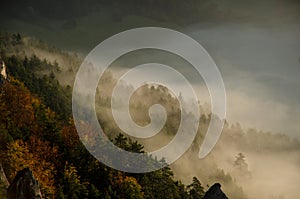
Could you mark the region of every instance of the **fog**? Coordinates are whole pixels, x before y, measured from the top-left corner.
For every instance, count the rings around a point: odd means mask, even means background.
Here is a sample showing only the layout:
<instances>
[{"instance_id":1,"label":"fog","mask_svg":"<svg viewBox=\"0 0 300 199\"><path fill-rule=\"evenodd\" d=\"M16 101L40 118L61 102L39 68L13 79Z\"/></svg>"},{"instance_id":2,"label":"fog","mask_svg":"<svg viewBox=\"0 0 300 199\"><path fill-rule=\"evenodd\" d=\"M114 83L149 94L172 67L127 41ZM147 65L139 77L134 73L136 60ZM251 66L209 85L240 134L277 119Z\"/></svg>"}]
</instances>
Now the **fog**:
<instances>
[{"instance_id":1,"label":"fog","mask_svg":"<svg viewBox=\"0 0 300 199\"><path fill-rule=\"evenodd\" d=\"M200 123L200 134L191 148L177 161L171 165L176 177L188 185L193 176L197 176L205 188L215 182L221 182L222 188L230 198L244 199L243 192L250 198L273 199L297 199L300 194L299 186L300 182L300 160L299 156L300 144L292 139L300 139L299 125L300 111L299 101L300 97L300 7L299 1L293 0L240 1L236 0L222 1L212 0L214 11L212 15L191 24L179 26L137 16L125 16L121 22L113 22L103 13L93 13L89 15L75 17L76 27L72 29L61 29L66 20L48 19L42 18L37 21L21 20L13 17L1 22L1 26L10 31L17 31L43 39L68 51L82 53L83 57L94 47L106 38L125 29L144 26L154 26L173 27L197 40L210 54L219 68L225 84L227 96L227 117L228 125L224 127L222 135L217 145L207 158L199 160L198 153L208 122ZM52 62L57 61L62 68L62 73L55 73L63 85L72 84L78 64L78 60L71 64L64 56L37 49L26 49L27 56L34 53ZM148 140L140 140L149 151L162 147L171 140L172 136L164 129L163 132ZM208 117L210 99L203 81L195 86L199 94L203 112ZM235 156L240 152L244 154L248 167L247 171L241 172L234 166ZM109 121L109 107L102 107L98 105L98 111L107 116L105 120ZM144 120L144 116L139 112L146 113L138 109L131 112L139 116L133 116L137 121ZM107 124L107 129L115 133L119 132L117 127L112 122ZM185 65L177 60L173 63L181 64ZM180 87L180 82L172 81ZM102 91L103 95L108 95L107 91ZM230 127L237 122L241 124ZM247 130L252 127L258 130ZM281 133L287 136L279 135L275 133ZM73 65L72 71L68 72ZM156 74L163 76L167 74Z\"/></svg>"},{"instance_id":2,"label":"fog","mask_svg":"<svg viewBox=\"0 0 300 199\"><path fill-rule=\"evenodd\" d=\"M198 158L199 149L203 141L210 120L209 111L209 104L201 104L201 110L205 115L204 119L200 119L198 135L193 144L183 156L171 165L177 179L181 180L184 184L190 184L193 176L197 176L206 190L212 183L219 182L222 184L222 188L230 198L260 198L265 199L296 198L300 194L298 187L300 176L300 159L299 155L300 145L299 141L290 139L287 135L279 134L275 132L265 132L260 130L248 129L243 123L239 124L226 123L223 130L221 137L213 150L208 156L203 159ZM130 112L133 119L139 125L147 125L150 121L148 117L149 105L153 104L161 96L163 97L164 105L167 111L174 110L174 106L179 106L172 99L168 102L168 93L153 93L151 98L147 97L146 93L148 88L145 86L138 89L131 97ZM145 150L148 152L156 150L168 144L174 137L178 122L178 118L173 116L167 118L166 128L162 129L160 133L148 139L136 139L145 146ZM105 122L106 133L112 135L108 132L124 132L117 127L113 120L107 100L103 105L98 102L97 110L99 119ZM247 105L250 110L258 107L254 104L260 102L265 105L264 101L255 101L248 100L240 93L229 93L237 99L234 102L240 106ZM107 76L98 84L107 89L99 88L99 94L103 93L97 97L106 99L110 94L110 89L109 82L114 82L111 76ZM236 156L240 153L244 154L246 167L239 168L235 164ZM256 119L264 112L257 112L248 119L256 123ZM273 111L284 111L284 107L281 109L274 109L275 105L270 104ZM278 115L273 115L270 119L276 120ZM124 92L126 92L126 85L124 85Z\"/></svg>"},{"instance_id":3,"label":"fog","mask_svg":"<svg viewBox=\"0 0 300 199\"><path fill-rule=\"evenodd\" d=\"M239 121L244 125L249 127L254 126L260 129L269 130L285 133L293 137L299 137L299 132L298 125L294 118L299 118L300 110L298 105L300 96L299 88L300 82L298 75L300 72L300 64L299 60L300 54L300 27L295 24L285 25L282 27L258 27L252 24L226 24L224 25L198 25L192 26L186 31L189 33L205 47L214 59L222 73L226 88L228 100L227 119L232 122Z\"/></svg>"}]
</instances>

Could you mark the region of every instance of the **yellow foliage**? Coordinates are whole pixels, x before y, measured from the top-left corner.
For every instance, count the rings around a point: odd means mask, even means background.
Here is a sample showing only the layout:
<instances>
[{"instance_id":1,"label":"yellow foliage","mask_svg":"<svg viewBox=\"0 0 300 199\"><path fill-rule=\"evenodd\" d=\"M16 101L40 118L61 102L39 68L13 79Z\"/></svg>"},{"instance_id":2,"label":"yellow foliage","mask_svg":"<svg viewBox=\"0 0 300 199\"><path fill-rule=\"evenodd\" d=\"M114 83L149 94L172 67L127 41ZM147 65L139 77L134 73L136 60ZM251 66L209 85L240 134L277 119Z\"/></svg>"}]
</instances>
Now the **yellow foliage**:
<instances>
[{"instance_id":1,"label":"yellow foliage","mask_svg":"<svg viewBox=\"0 0 300 199\"><path fill-rule=\"evenodd\" d=\"M37 125L35 122L35 114L34 105L41 104L39 100L31 95L30 91L20 82L12 78L10 82L5 82L1 87L0 94L0 105L1 103L0 111L1 109L0 115L0 119L1 123L6 124L7 129L11 122L15 127L20 128L29 128L31 132L37 133L39 130Z\"/></svg>"},{"instance_id":2,"label":"yellow foliage","mask_svg":"<svg viewBox=\"0 0 300 199\"><path fill-rule=\"evenodd\" d=\"M50 160L51 158L57 156L57 148L48 146L49 144L39 140L35 138L31 138L29 142L24 142L23 140L19 140L12 142L8 145L7 156L6 160L8 165L9 165L8 176L11 180L17 173L17 172L27 167L31 169L35 177L39 182L41 186L42 195L46 198L54 198L56 190L54 184L54 176L56 172L54 163ZM45 155L50 154L52 155Z\"/></svg>"},{"instance_id":3,"label":"yellow foliage","mask_svg":"<svg viewBox=\"0 0 300 199\"><path fill-rule=\"evenodd\" d=\"M141 185L137 182L136 178L128 176L123 176L120 171L118 173L115 178L115 182L113 183L115 191L116 191L121 198L126 198L139 199L143 198L144 194L142 191L142 189Z\"/></svg>"}]
</instances>

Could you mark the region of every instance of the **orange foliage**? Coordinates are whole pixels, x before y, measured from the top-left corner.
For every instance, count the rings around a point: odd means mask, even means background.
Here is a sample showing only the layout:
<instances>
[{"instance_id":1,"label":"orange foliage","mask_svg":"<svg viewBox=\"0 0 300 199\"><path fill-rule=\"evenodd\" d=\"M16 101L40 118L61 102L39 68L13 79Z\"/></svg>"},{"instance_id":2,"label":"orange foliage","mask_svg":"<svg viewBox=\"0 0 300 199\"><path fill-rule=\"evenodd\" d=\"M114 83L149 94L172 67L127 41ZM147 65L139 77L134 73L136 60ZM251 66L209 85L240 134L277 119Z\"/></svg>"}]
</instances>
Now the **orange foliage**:
<instances>
[{"instance_id":1,"label":"orange foliage","mask_svg":"<svg viewBox=\"0 0 300 199\"><path fill-rule=\"evenodd\" d=\"M80 140L79 139L79 135L78 137L77 131L73 122L74 121L70 121L70 125L62 127L61 134L63 142L67 148L72 149L73 149L78 145Z\"/></svg>"},{"instance_id":2,"label":"orange foliage","mask_svg":"<svg viewBox=\"0 0 300 199\"><path fill-rule=\"evenodd\" d=\"M128 176L124 176L121 172L118 172L115 177L115 179L113 183L112 181L113 188L118 194L120 198L130 198L139 199L143 198L144 194L142 191L142 189L141 185L137 182L136 178Z\"/></svg>"},{"instance_id":3,"label":"orange foliage","mask_svg":"<svg viewBox=\"0 0 300 199\"><path fill-rule=\"evenodd\" d=\"M40 101L32 96L30 92L23 84L16 80L12 78L10 82L6 82L1 86L0 97L0 105L1 103L0 110L0 122L5 125L7 129L11 128L28 129L32 132L38 132L39 130L38 126L35 121L35 113L34 106L40 105Z\"/></svg>"},{"instance_id":4,"label":"orange foliage","mask_svg":"<svg viewBox=\"0 0 300 199\"><path fill-rule=\"evenodd\" d=\"M73 149L81 143L78 133L73 120L72 119L69 123L69 125L64 127L63 128L61 132L62 138L63 141L66 146L67 147L72 150ZM95 145L97 136L99 136L95 129L90 125L81 121L78 127L85 130L85 135L81 138L85 141L84 142L89 144L90 145Z\"/></svg>"},{"instance_id":5,"label":"orange foliage","mask_svg":"<svg viewBox=\"0 0 300 199\"><path fill-rule=\"evenodd\" d=\"M24 140L19 140L12 142L8 145L7 156L5 160L8 166L9 164L8 176L11 180L15 176L17 172L27 167L31 169L34 175L41 184L41 190L45 198L54 198L56 190L54 184L54 176L56 172L55 167L54 160L57 159L58 151L57 147L51 147L48 142L44 142L36 138L31 137L28 143L23 141Z\"/></svg>"}]
</instances>

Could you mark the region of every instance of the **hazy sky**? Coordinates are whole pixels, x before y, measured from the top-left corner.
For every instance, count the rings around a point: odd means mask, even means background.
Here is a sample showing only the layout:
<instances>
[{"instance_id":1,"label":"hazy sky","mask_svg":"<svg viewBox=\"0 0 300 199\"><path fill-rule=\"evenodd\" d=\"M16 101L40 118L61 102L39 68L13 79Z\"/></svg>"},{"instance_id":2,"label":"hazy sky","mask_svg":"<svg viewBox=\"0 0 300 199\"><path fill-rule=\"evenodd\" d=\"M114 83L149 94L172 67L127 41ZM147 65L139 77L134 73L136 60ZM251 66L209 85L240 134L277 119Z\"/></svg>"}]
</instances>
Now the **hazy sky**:
<instances>
[{"instance_id":1,"label":"hazy sky","mask_svg":"<svg viewBox=\"0 0 300 199\"><path fill-rule=\"evenodd\" d=\"M300 7L297 1L276 1L269 0L269 1L246 3L246 1L230 1L235 2L232 6L223 2L224 7L229 7L241 15L245 16L247 22L235 22L223 24L209 24L201 23L193 25L186 29L187 32L204 46L214 59L222 73L227 90L228 106L227 118L231 121L239 121L246 126L261 129L285 133L294 137L300 138L299 122L300 114L300 77Z\"/></svg>"},{"instance_id":2,"label":"hazy sky","mask_svg":"<svg viewBox=\"0 0 300 199\"><path fill-rule=\"evenodd\" d=\"M239 121L244 125L256 127L260 129L271 130L284 133L285 132L295 137L300 137L299 126L299 122L300 110L299 106L300 92L300 80L299 76L300 72L300 27L295 24L289 24L282 27L267 27L257 26L250 24L241 24L236 23L211 26L201 24L192 26L185 31L201 43L213 57L219 68L223 76L227 92L228 101L227 118L231 121Z\"/></svg>"},{"instance_id":3,"label":"hazy sky","mask_svg":"<svg viewBox=\"0 0 300 199\"><path fill-rule=\"evenodd\" d=\"M216 62L223 76L228 98L227 119L231 122L239 122L245 127L251 127L285 133L294 137L300 138L299 124L300 112L300 64L300 2L295 0L280 0L250 1L232 0L224 1L210 0L215 6L214 15L220 15L217 19L209 22L201 21L187 25L173 26L189 35L201 43ZM32 20L6 16L0 20L2 30L17 31L43 39L54 45L68 50L86 53L94 46L112 34L131 27L152 26L166 26L163 22L132 16L125 16L121 22L113 22L102 13L92 13L91 15L76 17L76 27L72 29L61 28L67 20L47 18L32 18ZM30 6L24 9L25 17L27 11L36 12ZM227 15L231 16L229 20L221 19Z\"/></svg>"}]
</instances>

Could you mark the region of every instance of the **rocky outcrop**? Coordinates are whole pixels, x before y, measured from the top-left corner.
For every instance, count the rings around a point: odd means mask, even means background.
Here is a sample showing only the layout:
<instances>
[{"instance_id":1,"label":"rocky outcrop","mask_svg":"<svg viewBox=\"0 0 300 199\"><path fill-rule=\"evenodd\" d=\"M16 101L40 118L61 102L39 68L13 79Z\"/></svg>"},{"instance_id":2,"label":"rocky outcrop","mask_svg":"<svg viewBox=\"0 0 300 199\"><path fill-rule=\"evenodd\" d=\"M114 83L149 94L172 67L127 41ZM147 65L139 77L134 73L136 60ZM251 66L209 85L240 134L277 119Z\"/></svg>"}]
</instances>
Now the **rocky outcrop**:
<instances>
[{"instance_id":1,"label":"rocky outcrop","mask_svg":"<svg viewBox=\"0 0 300 199\"><path fill-rule=\"evenodd\" d=\"M0 58L0 84L4 82L6 80L8 80L8 76L6 70L6 66L3 60Z\"/></svg>"},{"instance_id":2,"label":"rocky outcrop","mask_svg":"<svg viewBox=\"0 0 300 199\"><path fill-rule=\"evenodd\" d=\"M204 199L228 199L228 198L223 192L221 189L221 185L219 183L215 183L214 185L210 187L208 191L206 193L204 197Z\"/></svg>"},{"instance_id":3,"label":"rocky outcrop","mask_svg":"<svg viewBox=\"0 0 300 199\"><path fill-rule=\"evenodd\" d=\"M5 198L6 196L6 191L9 185L9 183L7 179L1 163L1 160L0 162L0 198Z\"/></svg>"},{"instance_id":4,"label":"rocky outcrop","mask_svg":"<svg viewBox=\"0 0 300 199\"><path fill-rule=\"evenodd\" d=\"M0 65L1 63L0 68L0 73L5 80L7 78L6 67L4 61L3 62L0 58Z\"/></svg>"},{"instance_id":5,"label":"rocky outcrop","mask_svg":"<svg viewBox=\"0 0 300 199\"><path fill-rule=\"evenodd\" d=\"M7 179L3 168L2 165L1 160L0 162L0 183L6 188L8 188L9 184L8 180Z\"/></svg>"},{"instance_id":6,"label":"rocky outcrop","mask_svg":"<svg viewBox=\"0 0 300 199\"><path fill-rule=\"evenodd\" d=\"M42 197L38 181L33 176L32 172L29 168L25 168L17 173L17 174L10 185L7 190L7 199L41 199Z\"/></svg>"}]
</instances>

